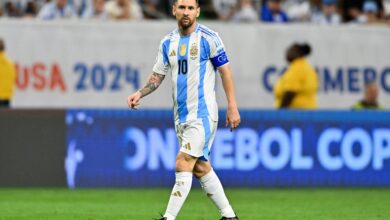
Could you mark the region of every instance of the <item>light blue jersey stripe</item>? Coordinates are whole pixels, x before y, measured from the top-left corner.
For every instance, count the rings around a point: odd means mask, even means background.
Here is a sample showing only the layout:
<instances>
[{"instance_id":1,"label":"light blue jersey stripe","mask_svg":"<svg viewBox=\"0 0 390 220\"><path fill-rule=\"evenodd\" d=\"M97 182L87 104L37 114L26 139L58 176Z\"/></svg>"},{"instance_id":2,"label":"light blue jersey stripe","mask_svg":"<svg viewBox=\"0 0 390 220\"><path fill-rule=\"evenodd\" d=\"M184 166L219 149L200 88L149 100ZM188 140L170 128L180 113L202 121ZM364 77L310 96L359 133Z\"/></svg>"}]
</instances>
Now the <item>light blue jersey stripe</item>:
<instances>
[{"instance_id":1,"label":"light blue jersey stripe","mask_svg":"<svg viewBox=\"0 0 390 220\"><path fill-rule=\"evenodd\" d=\"M216 44L216 46L222 45L221 44L220 40L216 33L211 32L210 30L206 28L201 26L199 29L204 33L209 36L212 37Z\"/></svg>"},{"instance_id":2,"label":"light blue jersey stripe","mask_svg":"<svg viewBox=\"0 0 390 220\"><path fill-rule=\"evenodd\" d=\"M217 47L221 45L222 44L219 38L216 33L211 32L211 31L206 28L202 26L200 26L199 29L202 33L204 33L209 36L212 37L212 38L214 41Z\"/></svg>"},{"instance_id":3,"label":"light blue jersey stripe","mask_svg":"<svg viewBox=\"0 0 390 220\"><path fill-rule=\"evenodd\" d=\"M203 37L201 38L200 55L200 70L199 74L200 74L199 78L198 93L198 103L197 118L202 118L208 116L209 114L206 103L204 95L204 80L206 72L207 59L203 60L202 57L208 57L210 53L210 48L209 44L206 39Z\"/></svg>"},{"instance_id":4,"label":"light blue jersey stripe","mask_svg":"<svg viewBox=\"0 0 390 220\"><path fill-rule=\"evenodd\" d=\"M203 148L203 157L199 158L207 161L209 158L210 149L209 148L209 144L211 135L209 119L207 117L203 117L202 120L205 133L205 144Z\"/></svg>"},{"instance_id":5,"label":"light blue jersey stripe","mask_svg":"<svg viewBox=\"0 0 390 220\"><path fill-rule=\"evenodd\" d=\"M177 51L179 52L177 53L178 59L178 67L177 88L177 100L179 116L180 123L184 123L188 114L187 101L187 78L189 64L188 63L188 51L190 36L185 36L187 37L181 37L180 40ZM181 47L185 47L183 46L185 45L186 50L184 55L182 57L181 52Z\"/></svg>"},{"instance_id":6,"label":"light blue jersey stripe","mask_svg":"<svg viewBox=\"0 0 390 220\"><path fill-rule=\"evenodd\" d=\"M168 40L164 41L162 48L163 52L163 61L164 65L165 65L169 62L168 55L170 44L170 39L166 39Z\"/></svg>"}]
</instances>

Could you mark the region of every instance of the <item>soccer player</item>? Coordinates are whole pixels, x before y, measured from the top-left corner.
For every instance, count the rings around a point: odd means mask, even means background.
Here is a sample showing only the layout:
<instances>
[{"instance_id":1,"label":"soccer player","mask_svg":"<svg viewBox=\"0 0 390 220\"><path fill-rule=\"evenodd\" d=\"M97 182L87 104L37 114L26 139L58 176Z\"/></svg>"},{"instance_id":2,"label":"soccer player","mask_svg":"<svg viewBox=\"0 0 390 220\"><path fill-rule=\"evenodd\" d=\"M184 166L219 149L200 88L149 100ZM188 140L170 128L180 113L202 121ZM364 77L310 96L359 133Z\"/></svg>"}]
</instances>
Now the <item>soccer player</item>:
<instances>
[{"instance_id":1,"label":"soccer player","mask_svg":"<svg viewBox=\"0 0 390 220\"><path fill-rule=\"evenodd\" d=\"M172 8L172 12L178 23L178 28L166 36L161 42L156 62L146 85L140 90L129 96L127 101L130 108L135 109L139 107L141 98L156 90L169 72L172 74L175 127L181 149L176 158L176 181L171 194L166 211L161 220L172 220L176 218L191 188L193 174L199 181L204 191L220 211L223 220L234 220L238 219L225 195L221 182L212 168L209 159L210 149L216 132L218 116L218 110L215 93L215 77L217 69L220 74L228 103L226 118L226 125L233 129L240 125L240 117L235 98L235 94L231 70L224 46L217 33L202 25L197 23L200 10L197 0L176 0Z\"/></svg>"}]
</instances>

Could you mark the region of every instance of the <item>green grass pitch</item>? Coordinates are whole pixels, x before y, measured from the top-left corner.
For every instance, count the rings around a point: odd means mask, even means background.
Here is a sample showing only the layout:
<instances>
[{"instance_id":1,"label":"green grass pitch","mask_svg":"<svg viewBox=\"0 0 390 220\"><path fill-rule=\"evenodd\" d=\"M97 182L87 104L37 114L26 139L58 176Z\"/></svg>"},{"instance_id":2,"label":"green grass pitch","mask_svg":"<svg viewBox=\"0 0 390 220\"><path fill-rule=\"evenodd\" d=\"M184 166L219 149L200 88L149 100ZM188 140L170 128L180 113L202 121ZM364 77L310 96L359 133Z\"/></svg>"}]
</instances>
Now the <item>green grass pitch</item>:
<instances>
[{"instance_id":1,"label":"green grass pitch","mask_svg":"<svg viewBox=\"0 0 390 220\"><path fill-rule=\"evenodd\" d=\"M148 220L158 217L158 213L164 211L170 193L170 189L80 189L76 190L60 189L18 189L0 188L0 220ZM230 188L225 190L241 220L378 220L390 220L390 189L251 189L234 189ZM200 189L196 188L192 190L177 219L182 220L215 220L220 218L217 210Z\"/></svg>"}]
</instances>

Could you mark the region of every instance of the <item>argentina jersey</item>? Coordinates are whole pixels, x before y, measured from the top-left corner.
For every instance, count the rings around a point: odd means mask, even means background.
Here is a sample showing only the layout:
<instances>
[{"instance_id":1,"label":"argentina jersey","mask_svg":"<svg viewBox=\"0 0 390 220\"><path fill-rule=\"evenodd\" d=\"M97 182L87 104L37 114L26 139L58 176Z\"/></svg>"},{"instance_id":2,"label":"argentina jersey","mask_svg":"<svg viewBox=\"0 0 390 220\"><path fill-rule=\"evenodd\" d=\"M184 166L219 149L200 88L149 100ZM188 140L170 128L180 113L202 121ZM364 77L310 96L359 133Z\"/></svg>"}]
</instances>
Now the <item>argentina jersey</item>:
<instances>
[{"instance_id":1,"label":"argentina jersey","mask_svg":"<svg viewBox=\"0 0 390 220\"><path fill-rule=\"evenodd\" d=\"M218 107L216 102L215 85L217 68L226 64L228 61L223 43L217 33L200 24L197 24L195 31L187 36L180 36L178 30L173 31L161 41L156 62L153 68L153 72L164 75L170 72L172 77L173 94L175 121L177 123L183 123L201 118L208 117L217 122L218 118Z\"/></svg>"}]
</instances>

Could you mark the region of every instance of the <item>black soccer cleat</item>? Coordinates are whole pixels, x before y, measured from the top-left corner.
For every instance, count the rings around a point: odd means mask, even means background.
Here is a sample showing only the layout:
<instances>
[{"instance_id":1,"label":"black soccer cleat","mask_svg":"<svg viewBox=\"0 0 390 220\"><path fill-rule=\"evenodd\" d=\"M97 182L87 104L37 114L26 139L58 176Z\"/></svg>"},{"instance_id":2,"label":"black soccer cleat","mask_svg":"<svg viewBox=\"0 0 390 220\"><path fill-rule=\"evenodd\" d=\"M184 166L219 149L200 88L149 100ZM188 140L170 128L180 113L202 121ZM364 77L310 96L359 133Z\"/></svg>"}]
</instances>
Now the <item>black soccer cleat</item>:
<instances>
[{"instance_id":1,"label":"black soccer cleat","mask_svg":"<svg viewBox=\"0 0 390 220\"><path fill-rule=\"evenodd\" d=\"M240 219L236 216L234 217L228 217L230 218L226 217L223 217L219 220L238 220Z\"/></svg>"}]
</instances>

